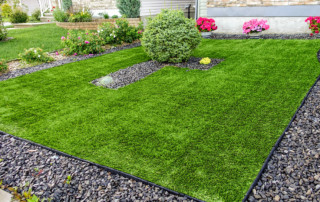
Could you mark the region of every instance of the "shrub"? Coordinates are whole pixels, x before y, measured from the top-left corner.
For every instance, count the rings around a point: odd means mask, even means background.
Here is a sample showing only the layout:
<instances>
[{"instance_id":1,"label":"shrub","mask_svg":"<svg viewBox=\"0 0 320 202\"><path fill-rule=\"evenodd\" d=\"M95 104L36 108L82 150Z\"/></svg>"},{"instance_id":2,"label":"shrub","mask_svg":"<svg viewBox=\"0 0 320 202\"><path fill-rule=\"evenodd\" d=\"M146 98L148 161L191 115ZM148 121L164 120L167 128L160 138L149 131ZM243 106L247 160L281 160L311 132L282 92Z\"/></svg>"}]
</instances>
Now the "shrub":
<instances>
[{"instance_id":1,"label":"shrub","mask_svg":"<svg viewBox=\"0 0 320 202\"><path fill-rule=\"evenodd\" d=\"M26 48L25 51L23 54L19 54L19 56L20 58L28 63L37 62L45 62L45 63L54 61L54 58L48 56L46 52L45 54L42 49L38 47L39 48L31 48L27 50Z\"/></svg>"},{"instance_id":2,"label":"shrub","mask_svg":"<svg viewBox=\"0 0 320 202\"><path fill-rule=\"evenodd\" d=\"M123 15L125 14L128 18L136 18L140 16L140 7L141 5L140 0L117 0L117 1L116 5L119 10L120 14Z\"/></svg>"},{"instance_id":3,"label":"shrub","mask_svg":"<svg viewBox=\"0 0 320 202\"><path fill-rule=\"evenodd\" d=\"M58 22L66 22L68 20L68 16L67 16L66 12L65 12L59 8L56 8L53 12L54 19Z\"/></svg>"},{"instance_id":4,"label":"shrub","mask_svg":"<svg viewBox=\"0 0 320 202\"><path fill-rule=\"evenodd\" d=\"M122 18L116 20L116 27L112 24L108 22L109 23L103 23L101 29L102 30L98 30L99 34L99 36L103 39L106 44L114 44L112 43L120 44L123 42L131 43L135 40L140 39L142 36L142 32L143 24L144 23L140 22L138 27L130 26L129 27L129 23L127 19Z\"/></svg>"},{"instance_id":5,"label":"shrub","mask_svg":"<svg viewBox=\"0 0 320 202\"><path fill-rule=\"evenodd\" d=\"M213 31L217 29L217 25L216 27L214 19L204 18L200 17L196 22L197 23L197 27L200 32L208 32Z\"/></svg>"},{"instance_id":6,"label":"shrub","mask_svg":"<svg viewBox=\"0 0 320 202\"><path fill-rule=\"evenodd\" d=\"M70 30L66 39L64 36L61 37L62 43L65 47L64 52L64 54L69 55L74 55L91 54L103 52L104 50L101 46L105 44L99 35L95 33L90 33L87 29L85 33L81 32L77 32L73 30Z\"/></svg>"},{"instance_id":7,"label":"shrub","mask_svg":"<svg viewBox=\"0 0 320 202\"><path fill-rule=\"evenodd\" d=\"M71 13L68 20L70 22L91 22L92 20L92 14L87 11L81 11L81 12L74 14Z\"/></svg>"},{"instance_id":8,"label":"shrub","mask_svg":"<svg viewBox=\"0 0 320 202\"><path fill-rule=\"evenodd\" d=\"M5 40L7 36L7 32L6 28L4 28L1 14L0 17L0 41Z\"/></svg>"},{"instance_id":9,"label":"shrub","mask_svg":"<svg viewBox=\"0 0 320 202\"><path fill-rule=\"evenodd\" d=\"M199 63L202 64L206 64L204 65L209 64L211 63L211 59L207 57L206 58L202 58Z\"/></svg>"},{"instance_id":10,"label":"shrub","mask_svg":"<svg viewBox=\"0 0 320 202\"><path fill-rule=\"evenodd\" d=\"M1 10L1 16L8 18L12 13L12 9L10 5L6 3L0 6Z\"/></svg>"},{"instance_id":11,"label":"shrub","mask_svg":"<svg viewBox=\"0 0 320 202\"><path fill-rule=\"evenodd\" d=\"M118 18L118 15L114 15L110 18L114 19Z\"/></svg>"},{"instance_id":12,"label":"shrub","mask_svg":"<svg viewBox=\"0 0 320 202\"><path fill-rule=\"evenodd\" d=\"M18 8L14 10L10 17L10 22L13 23L26 23L29 19L29 18L26 12L25 13L22 9Z\"/></svg>"},{"instance_id":13,"label":"shrub","mask_svg":"<svg viewBox=\"0 0 320 202\"><path fill-rule=\"evenodd\" d=\"M35 8L37 9L34 9L31 15L35 20L40 21L40 19L41 13L39 8Z\"/></svg>"},{"instance_id":14,"label":"shrub","mask_svg":"<svg viewBox=\"0 0 320 202\"><path fill-rule=\"evenodd\" d=\"M309 28L312 33L310 34L312 37L313 33L318 34L319 34L320 26L320 18L319 16L313 17L311 16L309 17L304 21L307 22L309 24Z\"/></svg>"},{"instance_id":15,"label":"shrub","mask_svg":"<svg viewBox=\"0 0 320 202\"><path fill-rule=\"evenodd\" d=\"M0 61L0 73L5 72L7 69L7 64L5 60L3 59L1 60Z\"/></svg>"},{"instance_id":16,"label":"shrub","mask_svg":"<svg viewBox=\"0 0 320 202\"><path fill-rule=\"evenodd\" d=\"M99 15L103 17L105 19L109 19L109 17L108 13L104 12L103 13L99 13Z\"/></svg>"},{"instance_id":17,"label":"shrub","mask_svg":"<svg viewBox=\"0 0 320 202\"><path fill-rule=\"evenodd\" d=\"M72 0L62 0L62 8L65 10L69 10L69 9L72 5Z\"/></svg>"},{"instance_id":18,"label":"shrub","mask_svg":"<svg viewBox=\"0 0 320 202\"><path fill-rule=\"evenodd\" d=\"M176 10L162 9L160 13L154 19L148 18L148 24L143 34L142 40L142 45L144 49L148 56L155 60L159 62L170 62L177 63L188 60L193 51L201 41L201 35L196 27L195 20L185 18L182 10Z\"/></svg>"}]
</instances>

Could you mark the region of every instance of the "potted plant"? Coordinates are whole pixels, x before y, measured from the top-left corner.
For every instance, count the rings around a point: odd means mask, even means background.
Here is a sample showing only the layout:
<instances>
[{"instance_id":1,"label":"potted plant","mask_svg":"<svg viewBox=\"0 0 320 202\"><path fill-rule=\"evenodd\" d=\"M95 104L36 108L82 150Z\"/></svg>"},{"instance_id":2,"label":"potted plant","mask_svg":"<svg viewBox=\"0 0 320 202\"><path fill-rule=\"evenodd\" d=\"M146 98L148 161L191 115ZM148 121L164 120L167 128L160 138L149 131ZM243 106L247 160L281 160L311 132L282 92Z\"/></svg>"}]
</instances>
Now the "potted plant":
<instances>
[{"instance_id":1,"label":"potted plant","mask_svg":"<svg viewBox=\"0 0 320 202\"><path fill-rule=\"evenodd\" d=\"M262 19L258 21L257 19L253 19L249 21L244 23L243 28L243 33L248 34L249 34L251 39L259 39L260 37L260 33L265 30L268 30L270 26L266 24L267 20L264 20Z\"/></svg>"},{"instance_id":2,"label":"potted plant","mask_svg":"<svg viewBox=\"0 0 320 202\"><path fill-rule=\"evenodd\" d=\"M196 22L197 24L196 26L201 34L203 38L210 38L211 34L211 32L217 29L217 25L216 27L214 19L208 18L204 18L200 17Z\"/></svg>"},{"instance_id":3,"label":"potted plant","mask_svg":"<svg viewBox=\"0 0 320 202\"><path fill-rule=\"evenodd\" d=\"M305 21L306 22L309 24L309 29L310 29L312 33L309 35L313 36L313 34L316 34L316 38L320 38L319 29L320 31L320 18L319 16L313 17L312 16L308 17Z\"/></svg>"}]
</instances>

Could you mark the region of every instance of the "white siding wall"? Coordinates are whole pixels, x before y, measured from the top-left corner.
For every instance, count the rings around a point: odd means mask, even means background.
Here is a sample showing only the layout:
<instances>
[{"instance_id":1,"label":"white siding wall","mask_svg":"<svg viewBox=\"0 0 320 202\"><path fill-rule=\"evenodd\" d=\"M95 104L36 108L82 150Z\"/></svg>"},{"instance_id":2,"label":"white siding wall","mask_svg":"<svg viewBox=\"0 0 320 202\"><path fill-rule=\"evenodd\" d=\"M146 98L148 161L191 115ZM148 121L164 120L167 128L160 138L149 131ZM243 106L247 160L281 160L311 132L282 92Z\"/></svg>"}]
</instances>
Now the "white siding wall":
<instances>
[{"instance_id":1,"label":"white siding wall","mask_svg":"<svg viewBox=\"0 0 320 202\"><path fill-rule=\"evenodd\" d=\"M197 0L199 1L199 6L198 4L199 8L199 17L207 17L207 0Z\"/></svg>"},{"instance_id":2,"label":"white siding wall","mask_svg":"<svg viewBox=\"0 0 320 202\"><path fill-rule=\"evenodd\" d=\"M155 15L159 13L160 13L161 9L164 8L170 8L171 6L171 1L172 3L172 7L173 9L177 9L177 4L178 6L178 8L183 10L183 11L187 12L187 9L185 9L185 5L187 4L191 4L191 11L193 11L194 10L193 5L195 5L195 0L176 0L172 1L168 0L167 1L163 0L141 0L140 16L149 16L151 11L151 15Z\"/></svg>"}]
</instances>

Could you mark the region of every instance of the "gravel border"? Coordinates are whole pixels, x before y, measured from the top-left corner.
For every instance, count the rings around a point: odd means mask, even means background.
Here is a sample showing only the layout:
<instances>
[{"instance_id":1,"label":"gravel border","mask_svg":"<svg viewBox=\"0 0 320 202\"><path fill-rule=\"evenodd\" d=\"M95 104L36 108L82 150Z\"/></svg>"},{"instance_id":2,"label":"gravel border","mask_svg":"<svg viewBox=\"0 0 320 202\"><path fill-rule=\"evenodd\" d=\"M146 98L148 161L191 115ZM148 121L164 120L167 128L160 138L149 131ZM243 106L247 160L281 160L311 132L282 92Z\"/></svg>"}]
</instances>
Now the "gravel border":
<instances>
[{"instance_id":1,"label":"gravel border","mask_svg":"<svg viewBox=\"0 0 320 202\"><path fill-rule=\"evenodd\" d=\"M3 159L0 163L0 179L3 179L3 184L12 187L24 186L27 182L31 183L27 186L32 187L32 193L41 198L52 198L51 202L58 202L62 201L75 202L83 201L100 202L109 201L116 202L139 201L160 201L203 202L203 201L158 185L126 173L82 159L24 139L0 131L0 159ZM73 176L70 184L65 182L68 175ZM10 192L6 186L5 191ZM24 190L29 189L26 186Z\"/></svg>"},{"instance_id":2,"label":"gravel border","mask_svg":"<svg viewBox=\"0 0 320 202\"><path fill-rule=\"evenodd\" d=\"M319 76L304 98L299 107L293 116L290 122L271 150L260 171L242 201L244 202L285 201L320 201L320 174L320 165L318 163L320 143L319 119L320 87ZM319 196L317 199L312 197Z\"/></svg>"},{"instance_id":3,"label":"gravel border","mask_svg":"<svg viewBox=\"0 0 320 202\"><path fill-rule=\"evenodd\" d=\"M260 39L306 39L310 40L311 39L317 39L316 36L310 36L310 34L306 33L302 33L304 34L262 34L260 35ZM245 34L224 34L212 33L211 35L211 39L248 39L251 37Z\"/></svg>"},{"instance_id":4,"label":"gravel border","mask_svg":"<svg viewBox=\"0 0 320 202\"><path fill-rule=\"evenodd\" d=\"M121 69L115 72L111 73L106 76L93 80L92 83L97 86L103 86L112 89L117 89L138 81L166 66L173 66L181 68L197 69L206 71L212 68L217 65L225 59L218 59L210 58L211 62L205 65L199 63L202 58L190 57L188 61L179 63L161 63L152 60L133 65L124 69ZM105 77L109 77L109 80L113 82L105 84L99 81ZM191 70L186 70L189 71Z\"/></svg>"},{"instance_id":5,"label":"gravel border","mask_svg":"<svg viewBox=\"0 0 320 202\"><path fill-rule=\"evenodd\" d=\"M70 57L66 59L55 61L50 63L46 63L31 67L17 70L1 75L0 76L0 81L2 81L20 76L28 74L42 70L51 68L70 63L96 57L107 54L119 51L121 50L133 48L141 46L141 42L133 44L132 44L120 47L112 48L98 54L94 54L93 56L85 56L83 55Z\"/></svg>"}]
</instances>

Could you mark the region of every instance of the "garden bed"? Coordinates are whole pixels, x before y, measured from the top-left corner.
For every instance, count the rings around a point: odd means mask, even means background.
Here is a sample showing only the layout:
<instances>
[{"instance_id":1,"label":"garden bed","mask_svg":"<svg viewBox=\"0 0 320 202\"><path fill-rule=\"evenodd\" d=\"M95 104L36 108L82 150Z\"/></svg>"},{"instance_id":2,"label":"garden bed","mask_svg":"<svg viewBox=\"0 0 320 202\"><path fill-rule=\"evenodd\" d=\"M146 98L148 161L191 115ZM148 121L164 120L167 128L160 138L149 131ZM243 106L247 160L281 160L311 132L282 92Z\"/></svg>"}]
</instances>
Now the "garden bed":
<instances>
[{"instance_id":1,"label":"garden bed","mask_svg":"<svg viewBox=\"0 0 320 202\"><path fill-rule=\"evenodd\" d=\"M310 33L298 34L263 34L263 33L260 35L260 39L317 39L316 36L310 36ZM249 35L243 34L226 34L212 33L211 35L211 39L249 39L250 37Z\"/></svg>"},{"instance_id":2,"label":"garden bed","mask_svg":"<svg viewBox=\"0 0 320 202\"><path fill-rule=\"evenodd\" d=\"M88 30L97 30L99 26L100 26L105 22L109 22L113 24L115 24L117 19L97 19L92 22L56 22L56 25L63 28L67 29L71 29ZM129 25L137 27L139 22L142 20L139 18L125 18L129 21Z\"/></svg>"}]
</instances>

